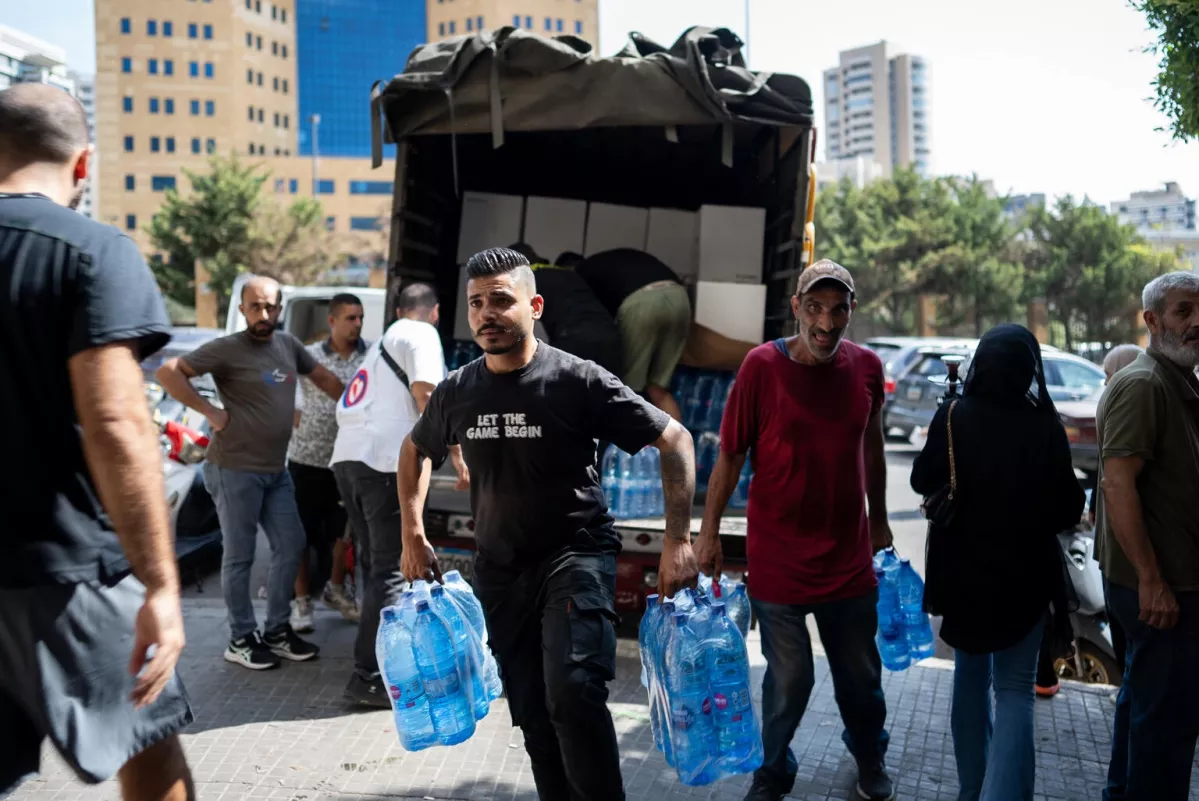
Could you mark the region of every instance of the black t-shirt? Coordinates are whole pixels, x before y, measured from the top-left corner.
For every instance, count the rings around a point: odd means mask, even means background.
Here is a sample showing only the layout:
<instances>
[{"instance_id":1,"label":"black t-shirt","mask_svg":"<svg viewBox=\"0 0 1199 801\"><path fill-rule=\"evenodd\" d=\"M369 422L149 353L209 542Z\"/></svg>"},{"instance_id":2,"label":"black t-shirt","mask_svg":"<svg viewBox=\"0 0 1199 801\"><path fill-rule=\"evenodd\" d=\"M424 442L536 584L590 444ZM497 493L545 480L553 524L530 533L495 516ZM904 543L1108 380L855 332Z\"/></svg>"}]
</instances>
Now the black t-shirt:
<instances>
[{"instance_id":1,"label":"black t-shirt","mask_svg":"<svg viewBox=\"0 0 1199 801\"><path fill-rule=\"evenodd\" d=\"M613 316L598 299L595 292L584 279L573 270L546 265L537 267L534 272L537 292L545 301L541 320L551 340L620 341L620 335Z\"/></svg>"},{"instance_id":2,"label":"black t-shirt","mask_svg":"<svg viewBox=\"0 0 1199 801\"><path fill-rule=\"evenodd\" d=\"M639 250L625 248L600 252L585 259L575 270L591 287L600 301L615 318L623 301L634 292L652 283L667 281L681 283L680 279L667 265L648 253Z\"/></svg>"},{"instance_id":3,"label":"black t-shirt","mask_svg":"<svg viewBox=\"0 0 1199 801\"><path fill-rule=\"evenodd\" d=\"M169 342L169 320L155 281L133 241L112 227L95 222L40 195L0 195L0 401L0 453L9 462L0 486L4 556L0 561L0 588L115 578L128 569L118 541L102 509L84 458L68 370L68 359L84 350L118 341L137 341L143 359Z\"/></svg>"},{"instance_id":4,"label":"black t-shirt","mask_svg":"<svg viewBox=\"0 0 1199 801\"><path fill-rule=\"evenodd\" d=\"M415 446L438 466L447 457L449 445L460 444L471 475L471 497L477 548L482 560L499 567L521 566L568 548L583 551L618 553L620 548L605 502L596 465L596 439L612 442L631 454L654 442L669 424L669 417L636 395L605 369L540 342L531 363L507 375L489 372L482 357L456 371L437 387L411 434Z\"/></svg>"}]
</instances>

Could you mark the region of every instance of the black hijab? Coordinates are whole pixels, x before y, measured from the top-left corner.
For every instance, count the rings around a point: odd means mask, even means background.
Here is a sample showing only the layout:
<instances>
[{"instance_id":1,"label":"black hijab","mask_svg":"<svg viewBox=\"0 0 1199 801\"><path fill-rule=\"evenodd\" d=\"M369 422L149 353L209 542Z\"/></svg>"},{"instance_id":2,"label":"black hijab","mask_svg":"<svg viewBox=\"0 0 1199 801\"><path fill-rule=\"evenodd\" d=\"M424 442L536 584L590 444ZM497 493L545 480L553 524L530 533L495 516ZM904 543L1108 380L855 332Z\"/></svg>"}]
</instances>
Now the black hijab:
<instances>
[{"instance_id":1,"label":"black hijab","mask_svg":"<svg viewBox=\"0 0 1199 801\"><path fill-rule=\"evenodd\" d=\"M1048 414L1056 416L1056 409L1047 389L1039 342L1029 330L1019 325L1007 324L995 327L986 333L980 341L970 365L963 392L963 397L978 397L1001 403L1015 405L1027 403Z\"/></svg>"}]
</instances>

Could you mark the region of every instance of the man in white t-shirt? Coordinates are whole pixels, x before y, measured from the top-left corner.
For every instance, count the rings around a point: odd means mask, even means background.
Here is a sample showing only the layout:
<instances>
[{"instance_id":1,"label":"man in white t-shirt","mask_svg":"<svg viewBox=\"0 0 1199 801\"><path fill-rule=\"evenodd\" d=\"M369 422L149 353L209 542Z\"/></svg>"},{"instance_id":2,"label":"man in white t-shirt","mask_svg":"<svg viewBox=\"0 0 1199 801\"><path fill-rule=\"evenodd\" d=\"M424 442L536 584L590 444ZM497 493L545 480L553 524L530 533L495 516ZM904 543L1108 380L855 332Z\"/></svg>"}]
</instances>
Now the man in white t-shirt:
<instances>
[{"instance_id":1,"label":"man in white t-shirt","mask_svg":"<svg viewBox=\"0 0 1199 801\"><path fill-rule=\"evenodd\" d=\"M355 669L345 690L346 698L360 704L389 709L388 693L378 673L375 644L381 609L395 601L400 582L401 526L396 473L400 446L424 409L436 385L446 376L444 356L438 329L439 304L433 287L415 282L402 289L397 300L398 320L389 327L380 341L371 346L336 406L338 428L331 463L355 536L355 557L361 567L365 586L359 629L354 651ZM461 488L468 486L466 467L459 452L451 455Z\"/></svg>"}]
</instances>

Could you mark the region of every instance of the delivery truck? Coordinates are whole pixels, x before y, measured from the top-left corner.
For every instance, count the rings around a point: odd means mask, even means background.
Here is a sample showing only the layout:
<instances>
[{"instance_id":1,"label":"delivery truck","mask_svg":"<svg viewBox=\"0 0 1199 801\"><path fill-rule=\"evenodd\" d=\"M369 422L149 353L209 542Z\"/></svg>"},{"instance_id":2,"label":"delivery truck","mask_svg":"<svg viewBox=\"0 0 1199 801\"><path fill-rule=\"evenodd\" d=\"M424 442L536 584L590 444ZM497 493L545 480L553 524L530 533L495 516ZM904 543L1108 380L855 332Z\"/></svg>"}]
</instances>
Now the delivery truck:
<instances>
[{"instance_id":1,"label":"delivery truck","mask_svg":"<svg viewBox=\"0 0 1199 801\"><path fill-rule=\"evenodd\" d=\"M448 355L471 337L466 325L462 264L477 250L524 241L549 259L566 250L587 254L618 247L637 247L656 255L678 273L692 294L695 322L684 363L696 368L734 371L751 346L794 331L789 301L798 275L812 258L815 136L810 89L798 76L752 72L744 66L739 38L726 29L689 28L669 50L634 32L619 55L601 59L575 36L543 37L524 30L507 28L420 46L411 54L404 72L372 89L371 109L375 165L394 171L387 278L387 323L394 319L395 295L407 281L433 283L442 301L441 327ZM445 466L431 488L425 524L443 567L470 574L474 550L468 494L452 491L452 474ZM655 587L665 525L661 518L618 521L624 551L619 564L617 604L624 613L641 610L646 592ZM721 528L727 573L745 572L745 517L732 511ZM696 504L691 530L698 532L703 505Z\"/></svg>"}]
</instances>

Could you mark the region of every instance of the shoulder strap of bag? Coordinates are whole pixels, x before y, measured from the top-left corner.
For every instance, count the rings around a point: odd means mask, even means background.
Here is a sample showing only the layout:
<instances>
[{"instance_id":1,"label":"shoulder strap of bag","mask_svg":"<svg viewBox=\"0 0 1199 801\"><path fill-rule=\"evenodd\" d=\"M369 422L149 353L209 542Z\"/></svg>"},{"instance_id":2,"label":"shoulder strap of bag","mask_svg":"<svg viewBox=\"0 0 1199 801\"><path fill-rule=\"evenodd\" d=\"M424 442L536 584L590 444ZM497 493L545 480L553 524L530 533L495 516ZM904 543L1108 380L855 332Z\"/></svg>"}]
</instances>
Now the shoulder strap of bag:
<instances>
[{"instance_id":1,"label":"shoulder strap of bag","mask_svg":"<svg viewBox=\"0 0 1199 801\"><path fill-rule=\"evenodd\" d=\"M409 392L411 392L411 388L408 376L401 366L400 366L386 349L384 341L380 340L379 345L381 358L395 374Z\"/></svg>"},{"instance_id":2,"label":"shoulder strap of bag","mask_svg":"<svg viewBox=\"0 0 1199 801\"><path fill-rule=\"evenodd\" d=\"M947 415L948 450L950 475L950 490L948 498L952 500L956 492L957 487L956 476L955 451L952 430L952 413L958 401L956 399L951 402Z\"/></svg>"}]
</instances>

